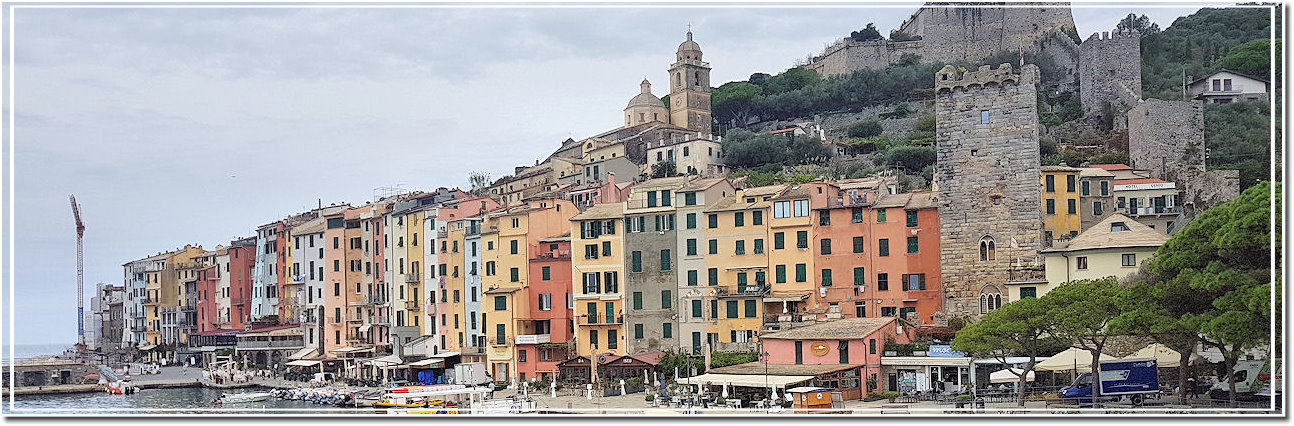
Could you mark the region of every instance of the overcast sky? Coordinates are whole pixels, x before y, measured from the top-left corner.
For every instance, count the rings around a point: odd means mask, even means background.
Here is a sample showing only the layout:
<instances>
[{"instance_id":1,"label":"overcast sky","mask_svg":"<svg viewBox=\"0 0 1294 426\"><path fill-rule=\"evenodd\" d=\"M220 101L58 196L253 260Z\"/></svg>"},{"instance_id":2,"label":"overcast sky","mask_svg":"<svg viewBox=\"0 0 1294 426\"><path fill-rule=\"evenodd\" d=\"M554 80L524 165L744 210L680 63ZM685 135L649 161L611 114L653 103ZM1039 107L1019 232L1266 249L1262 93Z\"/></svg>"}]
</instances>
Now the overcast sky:
<instances>
[{"instance_id":1,"label":"overcast sky","mask_svg":"<svg viewBox=\"0 0 1294 426\"><path fill-rule=\"evenodd\" d=\"M416 189L465 186L468 171L483 170L497 178L550 153L563 139L585 137L620 126L622 110L646 76L664 96L667 68L690 23L712 69L715 86L759 72L775 74L871 21L886 35L915 10L915 3L894 7L867 7L584 8L21 8L14 10L14 61L14 178L16 344L75 342L75 232L67 195L76 194L85 224L85 280L88 296L97 282L123 283L122 263L191 243L210 248L253 233L257 226L322 203L370 201L377 187ZM1073 13L1080 35L1109 30L1128 12L1145 13L1162 27L1199 7L1122 6L1099 8L1076 5Z\"/></svg>"}]
</instances>

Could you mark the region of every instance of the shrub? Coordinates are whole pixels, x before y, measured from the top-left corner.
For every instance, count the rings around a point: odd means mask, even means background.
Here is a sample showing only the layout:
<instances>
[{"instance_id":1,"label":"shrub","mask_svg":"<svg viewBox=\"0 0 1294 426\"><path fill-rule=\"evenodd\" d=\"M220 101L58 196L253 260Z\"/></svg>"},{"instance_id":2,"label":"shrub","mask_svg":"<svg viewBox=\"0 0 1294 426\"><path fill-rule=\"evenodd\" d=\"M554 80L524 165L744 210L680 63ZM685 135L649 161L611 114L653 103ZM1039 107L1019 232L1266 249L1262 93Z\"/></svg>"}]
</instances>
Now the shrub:
<instances>
[{"instance_id":1,"label":"shrub","mask_svg":"<svg viewBox=\"0 0 1294 426\"><path fill-rule=\"evenodd\" d=\"M847 133L849 137L858 138L868 138L880 135L883 131L883 127L881 124L880 120L874 119L869 120L864 120L854 124L849 127Z\"/></svg>"}]
</instances>

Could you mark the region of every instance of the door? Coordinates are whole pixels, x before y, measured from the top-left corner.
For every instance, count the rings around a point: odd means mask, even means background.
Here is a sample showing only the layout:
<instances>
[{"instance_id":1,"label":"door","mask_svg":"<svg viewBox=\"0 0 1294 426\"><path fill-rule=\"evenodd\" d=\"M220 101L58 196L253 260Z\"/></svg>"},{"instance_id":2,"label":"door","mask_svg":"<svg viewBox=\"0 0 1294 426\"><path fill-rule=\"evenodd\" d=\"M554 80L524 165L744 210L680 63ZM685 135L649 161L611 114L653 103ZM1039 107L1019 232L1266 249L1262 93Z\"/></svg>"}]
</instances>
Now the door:
<instances>
[{"instance_id":1,"label":"door","mask_svg":"<svg viewBox=\"0 0 1294 426\"><path fill-rule=\"evenodd\" d=\"M898 391L898 381L896 373L888 373L888 387L885 391Z\"/></svg>"},{"instance_id":2,"label":"door","mask_svg":"<svg viewBox=\"0 0 1294 426\"><path fill-rule=\"evenodd\" d=\"M803 364L803 341L795 341L794 344L795 360L795 364Z\"/></svg>"},{"instance_id":3,"label":"door","mask_svg":"<svg viewBox=\"0 0 1294 426\"><path fill-rule=\"evenodd\" d=\"M701 332L692 332L692 338L693 354L699 355L701 351Z\"/></svg>"}]
</instances>

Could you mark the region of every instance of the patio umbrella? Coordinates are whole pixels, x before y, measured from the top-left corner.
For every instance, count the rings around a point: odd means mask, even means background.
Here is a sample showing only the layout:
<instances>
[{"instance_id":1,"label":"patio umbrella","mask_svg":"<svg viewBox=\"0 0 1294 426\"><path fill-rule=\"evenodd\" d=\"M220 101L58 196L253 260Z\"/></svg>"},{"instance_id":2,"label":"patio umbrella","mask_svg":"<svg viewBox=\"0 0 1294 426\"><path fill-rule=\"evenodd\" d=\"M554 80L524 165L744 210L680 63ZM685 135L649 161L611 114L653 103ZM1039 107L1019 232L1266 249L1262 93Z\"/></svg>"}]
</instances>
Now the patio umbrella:
<instances>
[{"instance_id":1,"label":"patio umbrella","mask_svg":"<svg viewBox=\"0 0 1294 426\"><path fill-rule=\"evenodd\" d=\"M644 369L643 372L644 376L643 377L643 381L644 385L646 385L650 384L650 380L648 374L648 370Z\"/></svg>"},{"instance_id":2,"label":"patio umbrella","mask_svg":"<svg viewBox=\"0 0 1294 426\"><path fill-rule=\"evenodd\" d=\"M1078 373L1083 373L1090 372L1092 359L1090 351L1074 348L1070 348L1051 357L1035 366L1035 370L1040 371L1075 371ZM1099 360L1115 360L1115 357L1102 353Z\"/></svg>"},{"instance_id":3,"label":"patio umbrella","mask_svg":"<svg viewBox=\"0 0 1294 426\"><path fill-rule=\"evenodd\" d=\"M552 398L556 398L556 380L553 380L550 384L550 390L551 396Z\"/></svg>"},{"instance_id":4,"label":"patio umbrella","mask_svg":"<svg viewBox=\"0 0 1294 426\"><path fill-rule=\"evenodd\" d=\"M990 383L1018 383L1018 374L1022 371L1019 369L1007 369L994 372L990 374ZM1034 371L1029 371L1026 377L1026 382L1033 382L1035 377Z\"/></svg>"},{"instance_id":5,"label":"patio umbrella","mask_svg":"<svg viewBox=\"0 0 1294 426\"><path fill-rule=\"evenodd\" d=\"M722 397L726 399L729 395L728 390L728 383L725 383L722 390L721 397Z\"/></svg>"},{"instance_id":6,"label":"patio umbrella","mask_svg":"<svg viewBox=\"0 0 1294 426\"><path fill-rule=\"evenodd\" d=\"M677 382L679 381L679 369L680 368L676 367L674 369L674 381Z\"/></svg>"},{"instance_id":7,"label":"patio umbrella","mask_svg":"<svg viewBox=\"0 0 1294 426\"><path fill-rule=\"evenodd\" d=\"M1156 360L1158 367L1167 368L1172 368L1180 366L1180 353L1161 344L1157 343L1153 343L1122 359L1139 359L1152 358ZM1190 362L1196 362L1201 359L1193 353Z\"/></svg>"},{"instance_id":8,"label":"patio umbrella","mask_svg":"<svg viewBox=\"0 0 1294 426\"><path fill-rule=\"evenodd\" d=\"M770 386L770 391L771 395L770 400L775 401L779 400L778 399L778 395L777 395L775 386L771 385Z\"/></svg>"},{"instance_id":9,"label":"patio umbrella","mask_svg":"<svg viewBox=\"0 0 1294 426\"><path fill-rule=\"evenodd\" d=\"M620 379L620 387L621 395L627 395L626 389L625 385L626 383L624 379Z\"/></svg>"}]
</instances>

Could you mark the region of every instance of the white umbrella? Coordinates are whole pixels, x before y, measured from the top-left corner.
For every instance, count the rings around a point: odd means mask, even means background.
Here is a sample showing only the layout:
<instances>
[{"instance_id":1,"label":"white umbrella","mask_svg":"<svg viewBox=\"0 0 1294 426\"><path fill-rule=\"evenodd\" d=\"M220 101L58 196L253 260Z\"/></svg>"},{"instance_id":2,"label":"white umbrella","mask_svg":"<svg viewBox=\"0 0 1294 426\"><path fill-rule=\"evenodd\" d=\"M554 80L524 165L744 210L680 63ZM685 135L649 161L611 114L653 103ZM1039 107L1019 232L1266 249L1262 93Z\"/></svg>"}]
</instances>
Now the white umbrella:
<instances>
[{"instance_id":1,"label":"white umbrella","mask_svg":"<svg viewBox=\"0 0 1294 426\"><path fill-rule=\"evenodd\" d=\"M625 386L626 383L624 379L620 379L619 385L620 384L621 395L627 395L626 389Z\"/></svg>"},{"instance_id":2,"label":"white umbrella","mask_svg":"<svg viewBox=\"0 0 1294 426\"><path fill-rule=\"evenodd\" d=\"M1018 375L1022 371L1019 369L1005 369L994 372L990 374L990 383L1018 383ZM1026 382L1033 382L1035 377L1034 371L1029 371L1026 376Z\"/></svg>"},{"instance_id":3,"label":"white umbrella","mask_svg":"<svg viewBox=\"0 0 1294 426\"><path fill-rule=\"evenodd\" d=\"M1139 359L1152 358L1156 360L1158 367L1167 368L1172 368L1180 366L1180 353L1161 344L1157 343L1153 343L1123 359ZM1190 362L1197 362L1200 358L1193 353Z\"/></svg>"},{"instance_id":4,"label":"white umbrella","mask_svg":"<svg viewBox=\"0 0 1294 426\"><path fill-rule=\"evenodd\" d=\"M556 398L556 380L553 380L550 385L550 390L551 396L552 398Z\"/></svg>"},{"instance_id":5,"label":"white umbrella","mask_svg":"<svg viewBox=\"0 0 1294 426\"><path fill-rule=\"evenodd\" d=\"M677 367L675 367L674 372L675 373L674 376L675 382L678 382L679 380L679 368Z\"/></svg>"},{"instance_id":6,"label":"white umbrella","mask_svg":"<svg viewBox=\"0 0 1294 426\"><path fill-rule=\"evenodd\" d=\"M726 399L728 396L728 385L726 382L723 387L721 396Z\"/></svg>"},{"instance_id":7,"label":"white umbrella","mask_svg":"<svg viewBox=\"0 0 1294 426\"><path fill-rule=\"evenodd\" d=\"M1035 370L1040 371L1070 371L1077 370L1078 373L1090 372L1092 357L1090 352L1086 350L1074 348L1069 348L1039 363L1035 366ZM1099 360L1115 360L1115 357L1102 353Z\"/></svg>"},{"instance_id":8,"label":"white umbrella","mask_svg":"<svg viewBox=\"0 0 1294 426\"><path fill-rule=\"evenodd\" d=\"M779 400L778 399L778 395L777 395L775 386L770 385L770 391L771 395L770 400L775 401Z\"/></svg>"}]
</instances>

